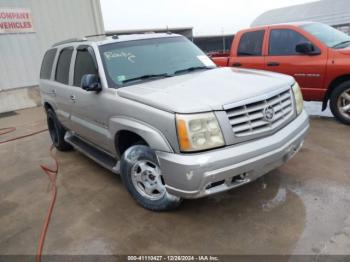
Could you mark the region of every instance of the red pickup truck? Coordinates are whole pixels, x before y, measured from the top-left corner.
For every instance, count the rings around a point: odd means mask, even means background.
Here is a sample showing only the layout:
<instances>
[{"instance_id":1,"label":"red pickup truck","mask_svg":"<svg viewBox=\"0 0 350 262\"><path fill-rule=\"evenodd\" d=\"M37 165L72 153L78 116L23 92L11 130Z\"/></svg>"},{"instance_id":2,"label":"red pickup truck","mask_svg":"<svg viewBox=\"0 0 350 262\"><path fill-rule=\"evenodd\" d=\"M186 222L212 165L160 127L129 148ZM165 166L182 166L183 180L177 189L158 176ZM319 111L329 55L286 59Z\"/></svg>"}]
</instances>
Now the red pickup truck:
<instances>
[{"instance_id":1,"label":"red pickup truck","mask_svg":"<svg viewBox=\"0 0 350 262\"><path fill-rule=\"evenodd\" d=\"M293 76L300 85L305 100L310 101L323 101L322 110L325 110L329 100L331 110L335 117L343 123L350 125L350 36L347 35L325 24L310 22L297 23L263 26L244 30L237 33L232 43L230 54L226 56L212 56L212 60L219 66L239 67L266 70L287 74Z\"/></svg>"}]
</instances>

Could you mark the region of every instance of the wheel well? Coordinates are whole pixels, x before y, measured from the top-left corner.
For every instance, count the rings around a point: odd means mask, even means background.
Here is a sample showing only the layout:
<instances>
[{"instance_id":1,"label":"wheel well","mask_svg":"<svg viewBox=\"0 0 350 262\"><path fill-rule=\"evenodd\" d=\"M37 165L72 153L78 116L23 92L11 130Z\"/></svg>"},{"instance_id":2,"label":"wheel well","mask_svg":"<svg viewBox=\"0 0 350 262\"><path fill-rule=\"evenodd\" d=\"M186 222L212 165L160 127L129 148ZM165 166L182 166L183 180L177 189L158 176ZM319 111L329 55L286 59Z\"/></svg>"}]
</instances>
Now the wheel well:
<instances>
[{"instance_id":1,"label":"wheel well","mask_svg":"<svg viewBox=\"0 0 350 262\"><path fill-rule=\"evenodd\" d=\"M48 109L54 110L53 109L53 107L47 102L45 102L44 105L45 110L48 111Z\"/></svg>"},{"instance_id":2,"label":"wheel well","mask_svg":"<svg viewBox=\"0 0 350 262\"><path fill-rule=\"evenodd\" d=\"M350 80L350 75L344 75L339 77L338 77L332 81L326 93L323 101L322 110L323 111L327 108L327 104L329 99L330 99L332 93L335 89L338 86L344 82Z\"/></svg>"},{"instance_id":3,"label":"wheel well","mask_svg":"<svg viewBox=\"0 0 350 262\"><path fill-rule=\"evenodd\" d=\"M146 141L140 136L135 133L125 130L121 130L123 131L120 131L116 134L115 141L116 150L119 157L123 156L122 155L128 148L137 143L140 144L148 145Z\"/></svg>"}]
</instances>

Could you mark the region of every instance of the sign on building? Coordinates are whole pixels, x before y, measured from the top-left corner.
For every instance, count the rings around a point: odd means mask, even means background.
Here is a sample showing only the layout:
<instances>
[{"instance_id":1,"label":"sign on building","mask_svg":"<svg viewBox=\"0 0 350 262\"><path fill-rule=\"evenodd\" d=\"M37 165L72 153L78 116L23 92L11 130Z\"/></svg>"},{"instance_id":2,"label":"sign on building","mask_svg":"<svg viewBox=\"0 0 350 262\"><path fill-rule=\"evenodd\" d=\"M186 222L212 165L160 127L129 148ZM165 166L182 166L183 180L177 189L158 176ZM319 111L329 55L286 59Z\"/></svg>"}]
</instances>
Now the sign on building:
<instances>
[{"instance_id":1,"label":"sign on building","mask_svg":"<svg viewBox=\"0 0 350 262\"><path fill-rule=\"evenodd\" d=\"M0 8L0 34L17 33L25 33L34 32L33 24L31 15L31 11L28 9L16 9L4 8Z\"/></svg>"}]
</instances>

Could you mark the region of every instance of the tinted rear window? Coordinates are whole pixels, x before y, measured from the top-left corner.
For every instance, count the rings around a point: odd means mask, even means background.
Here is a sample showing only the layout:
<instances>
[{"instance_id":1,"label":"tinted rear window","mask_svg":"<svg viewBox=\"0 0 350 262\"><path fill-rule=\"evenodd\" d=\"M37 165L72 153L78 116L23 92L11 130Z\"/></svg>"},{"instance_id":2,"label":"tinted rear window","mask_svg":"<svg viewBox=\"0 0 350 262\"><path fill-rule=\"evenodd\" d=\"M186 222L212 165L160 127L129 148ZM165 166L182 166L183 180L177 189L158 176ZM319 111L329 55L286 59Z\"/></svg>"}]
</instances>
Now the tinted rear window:
<instances>
[{"instance_id":1,"label":"tinted rear window","mask_svg":"<svg viewBox=\"0 0 350 262\"><path fill-rule=\"evenodd\" d=\"M53 64L57 49L51 49L46 52L43 59L40 72L40 78L43 79L50 79L52 70Z\"/></svg>"},{"instance_id":2,"label":"tinted rear window","mask_svg":"<svg viewBox=\"0 0 350 262\"><path fill-rule=\"evenodd\" d=\"M260 31L256 31L244 33L240 40L240 41L237 54L239 56L261 56L262 54L263 39L265 30L258 30Z\"/></svg>"},{"instance_id":3,"label":"tinted rear window","mask_svg":"<svg viewBox=\"0 0 350 262\"><path fill-rule=\"evenodd\" d=\"M60 55L58 59L56 71L55 80L59 82L64 84L68 84L69 76L69 71L71 59L73 51L73 48L64 48L60 53Z\"/></svg>"}]
</instances>

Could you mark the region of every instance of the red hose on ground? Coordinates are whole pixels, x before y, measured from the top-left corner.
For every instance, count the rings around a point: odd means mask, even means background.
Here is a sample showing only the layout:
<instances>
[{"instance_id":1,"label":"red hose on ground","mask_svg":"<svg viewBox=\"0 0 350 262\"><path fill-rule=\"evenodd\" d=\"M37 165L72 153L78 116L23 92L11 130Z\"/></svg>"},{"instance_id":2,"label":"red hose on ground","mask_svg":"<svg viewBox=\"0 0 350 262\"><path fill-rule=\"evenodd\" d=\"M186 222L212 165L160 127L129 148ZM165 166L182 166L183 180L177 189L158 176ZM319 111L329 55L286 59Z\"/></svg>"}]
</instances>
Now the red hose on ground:
<instances>
[{"instance_id":1,"label":"red hose on ground","mask_svg":"<svg viewBox=\"0 0 350 262\"><path fill-rule=\"evenodd\" d=\"M8 128L4 128L0 129L0 135L2 135L13 132L17 129L14 127L10 127Z\"/></svg>"},{"instance_id":2,"label":"red hose on ground","mask_svg":"<svg viewBox=\"0 0 350 262\"><path fill-rule=\"evenodd\" d=\"M31 136L47 131L47 129L43 129L32 133L27 134L17 137L12 138L2 141L0 141L0 144L6 143L12 141L24 138ZM16 131L16 128L14 127L7 127L9 128L4 128L0 129L0 135L2 135Z\"/></svg>"},{"instance_id":3,"label":"red hose on ground","mask_svg":"<svg viewBox=\"0 0 350 262\"><path fill-rule=\"evenodd\" d=\"M55 166L54 168L50 168L44 165L40 165L41 169L47 174L51 184L51 189L52 195L51 199L47 213L41 232L37 249L36 256L36 262L40 262L41 260L42 252L45 240L46 235L51 217L54 207L57 195L57 191L56 180L58 172L58 162L57 158L53 153L54 146L51 144L50 151L50 157L54 160ZM35 132L12 138L6 140L0 141L0 145L8 142L17 140L28 137L47 131L47 129L43 129ZM16 131L16 127L10 127L8 128L4 128L0 129L0 135L7 134Z\"/></svg>"},{"instance_id":4,"label":"red hose on ground","mask_svg":"<svg viewBox=\"0 0 350 262\"><path fill-rule=\"evenodd\" d=\"M56 200L57 192L56 180L58 172L58 161L56 157L53 153L54 146L52 145L51 144L50 151L50 155L53 160L54 160L55 166L54 168L50 168L44 165L39 165L42 169L47 175L48 176L51 183L51 189L52 195L51 199L47 213L43 227L41 231L36 256L36 261L39 262L41 261L41 257L45 239L49 224Z\"/></svg>"}]
</instances>

